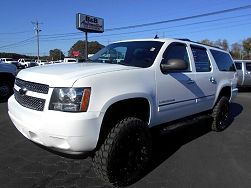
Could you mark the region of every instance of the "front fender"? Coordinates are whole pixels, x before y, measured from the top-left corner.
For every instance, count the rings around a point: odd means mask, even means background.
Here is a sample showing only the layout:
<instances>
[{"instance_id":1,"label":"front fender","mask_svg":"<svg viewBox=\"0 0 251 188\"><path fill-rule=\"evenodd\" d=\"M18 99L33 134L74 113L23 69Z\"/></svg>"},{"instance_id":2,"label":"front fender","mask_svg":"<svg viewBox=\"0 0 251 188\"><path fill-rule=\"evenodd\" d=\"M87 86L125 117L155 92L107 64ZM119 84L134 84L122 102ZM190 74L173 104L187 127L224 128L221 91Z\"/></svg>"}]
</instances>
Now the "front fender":
<instances>
[{"instance_id":1,"label":"front fender","mask_svg":"<svg viewBox=\"0 0 251 188\"><path fill-rule=\"evenodd\" d=\"M149 122L147 123L151 124L153 115L154 114L154 110L156 107L154 101L155 100L153 96L150 96L144 93L128 93L126 94L118 95L118 96L110 98L110 99L106 101L101 110L101 113L105 113L108 109L111 106L116 103L124 100L140 98L142 99L146 99L148 101L150 110L150 113Z\"/></svg>"}]
</instances>

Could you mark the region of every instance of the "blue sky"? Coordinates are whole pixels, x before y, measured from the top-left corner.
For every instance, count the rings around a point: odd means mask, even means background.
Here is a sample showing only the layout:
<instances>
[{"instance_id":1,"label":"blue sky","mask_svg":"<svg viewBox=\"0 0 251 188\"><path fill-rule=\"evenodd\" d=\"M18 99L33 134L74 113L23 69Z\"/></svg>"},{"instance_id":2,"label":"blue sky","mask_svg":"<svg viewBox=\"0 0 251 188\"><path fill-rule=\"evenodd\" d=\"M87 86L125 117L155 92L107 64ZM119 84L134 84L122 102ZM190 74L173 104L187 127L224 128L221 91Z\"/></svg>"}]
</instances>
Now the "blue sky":
<instances>
[{"instance_id":1,"label":"blue sky","mask_svg":"<svg viewBox=\"0 0 251 188\"><path fill-rule=\"evenodd\" d=\"M48 55L50 49L59 48L67 55L70 48L75 42L84 38L84 33L80 33L76 28L75 23L75 16L78 12L99 17L104 18L105 22L105 29L141 24L161 21L195 15L248 5L251 5L251 0L213 0L209 1L197 0L177 0L173 1L163 0L107 0L103 1L99 0L22 0L3 0L1 3L0 26L0 52L9 52L20 53L30 55L36 55L37 51L35 36L34 31L34 27L31 22L37 20L42 23L41 26L40 55ZM119 40L141 38L153 38L157 33L160 37L181 38L187 38L197 41L207 38L211 40L223 39L227 39L229 43L240 42L246 38L251 37L251 9L246 9L229 13L188 20L145 27L132 29L112 31L101 34L89 34L89 41L98 41L104 45Z\"/></svg>"}]
</instances>

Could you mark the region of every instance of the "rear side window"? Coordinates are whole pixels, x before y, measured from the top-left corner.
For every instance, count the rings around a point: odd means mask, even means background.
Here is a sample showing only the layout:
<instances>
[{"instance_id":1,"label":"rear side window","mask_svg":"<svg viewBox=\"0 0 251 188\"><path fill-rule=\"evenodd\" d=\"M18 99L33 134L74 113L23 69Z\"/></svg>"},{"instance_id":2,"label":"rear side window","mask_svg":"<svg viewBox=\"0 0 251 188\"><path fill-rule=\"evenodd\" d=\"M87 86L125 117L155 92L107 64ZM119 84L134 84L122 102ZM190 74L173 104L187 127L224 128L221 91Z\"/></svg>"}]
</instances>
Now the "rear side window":
<instances>
[{"instance_id":1,"label":"rear side window","mask_svg":"<svg viewBox=\"0 0 251 188\"><path fill-rule=\"evenodd\" d=\"M207 51L205 48L197 46L191 45L191 47L193 55L195 65L196 69L196 72L210 72L211 70L211 66L210 61L208 56Z\"/></svg>"},{"instance_id":2,"label":"rear side window","mask_svg":"<svg viewBox=\"0 0 251 188\"><path fill-rule=\"evenodd\" d=\"M229 54L227 53L215 50L210 50L217 65L220 71L236 71L235 68L234 64Z\"/></svg>"},{"instance_id":3,"label":"rear side window","mask_svg":"<svg viewBox=\"0 0 251 188\"><path fill-rule=\"evenodd\" d=\"M246 63L246 69L247 71L251 71L251 61L250 63Z\"/></svg>"},{"instance_id":4,"label":"rear side window","mask_svg":"<svg viewBox=\"0 0 251 188\"><path fill-rule=\"evenodd\" d=\"M236 69L238 70L242 70L242 63L240 62L235 62Z\"/></svg>"}]
</instances>

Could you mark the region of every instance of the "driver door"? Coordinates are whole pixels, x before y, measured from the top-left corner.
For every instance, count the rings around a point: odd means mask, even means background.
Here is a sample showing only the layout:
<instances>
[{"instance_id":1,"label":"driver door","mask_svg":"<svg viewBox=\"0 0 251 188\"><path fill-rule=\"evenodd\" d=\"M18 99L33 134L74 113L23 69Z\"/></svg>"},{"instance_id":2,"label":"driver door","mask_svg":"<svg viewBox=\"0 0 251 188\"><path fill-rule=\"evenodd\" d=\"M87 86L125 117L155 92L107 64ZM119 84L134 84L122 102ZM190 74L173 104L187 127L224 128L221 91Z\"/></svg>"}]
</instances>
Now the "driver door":
<instances>
[{"instance_id":1,"label":"driver door","mask_svg":"<svg viewBox=\"0 0 251 188\"><path fill-rule=\"evenodd\" d=\"M163 55L163 59L161 64L166 62L170 59L180 59L186 62L188 66L187 70L178 71L173 71L168 73L164 73L160 70L156 72L157 90L157 102L158 106L157 123L162 123L174 120L194 114L196 110L195 106L196 104L196 94L202 91L198 87L195 80L195 72L193 72L191 64L190 59L189 51L186 43L180 43L174 42L169 45Z\"/></svg>"}]
</instances>

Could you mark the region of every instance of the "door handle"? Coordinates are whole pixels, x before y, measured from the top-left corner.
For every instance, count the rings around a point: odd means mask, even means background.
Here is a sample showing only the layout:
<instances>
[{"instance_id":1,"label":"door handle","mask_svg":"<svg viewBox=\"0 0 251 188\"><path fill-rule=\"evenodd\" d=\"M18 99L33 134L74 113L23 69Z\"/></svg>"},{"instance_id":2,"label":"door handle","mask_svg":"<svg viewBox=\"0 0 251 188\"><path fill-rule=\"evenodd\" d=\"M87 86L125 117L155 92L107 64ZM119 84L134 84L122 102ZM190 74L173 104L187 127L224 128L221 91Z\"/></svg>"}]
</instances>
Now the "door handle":
<instances>
[{"instance_id":1,"label":"door handle","mask_svg":"<svg viewBox=\"0 0 251 188\"><path fill-rule=\"evenodd\" d=\"M214 77L210 77L209 81L214 84L216 84L217 83Z\"/></svg>"},{"instance_id":2,"label":"door handle","mask_svg":"<svg viewBox=\"0 0 251 188\"><path fill-rule=\"evenodd\" d=\"M190 79L188 79L186 83L189 84L194 84L196 82L194 80Z\"/></svg>"}]
</instances>

